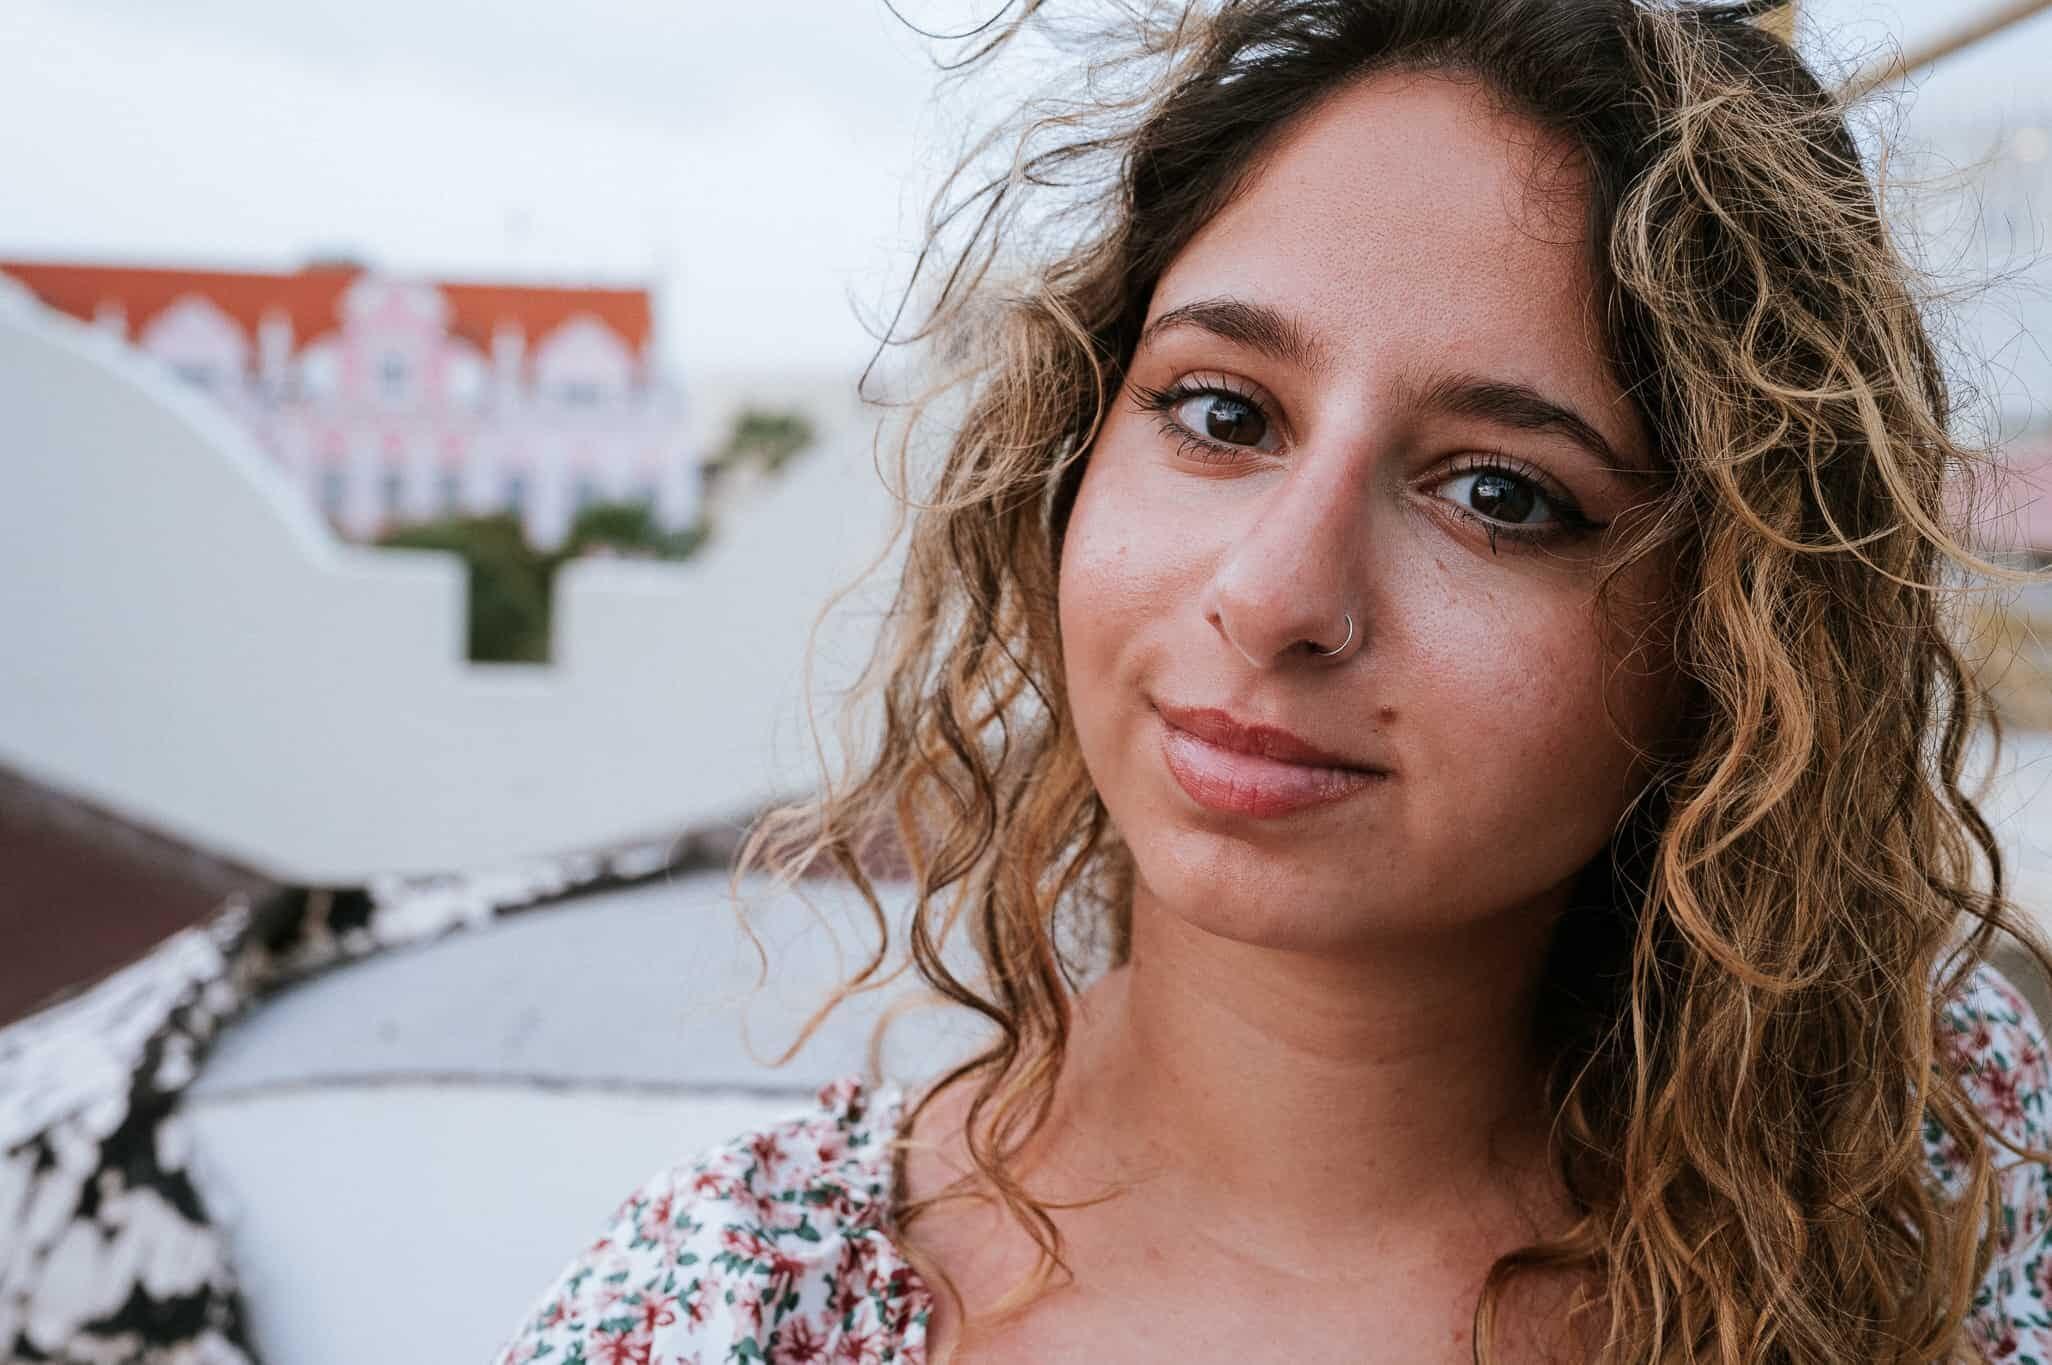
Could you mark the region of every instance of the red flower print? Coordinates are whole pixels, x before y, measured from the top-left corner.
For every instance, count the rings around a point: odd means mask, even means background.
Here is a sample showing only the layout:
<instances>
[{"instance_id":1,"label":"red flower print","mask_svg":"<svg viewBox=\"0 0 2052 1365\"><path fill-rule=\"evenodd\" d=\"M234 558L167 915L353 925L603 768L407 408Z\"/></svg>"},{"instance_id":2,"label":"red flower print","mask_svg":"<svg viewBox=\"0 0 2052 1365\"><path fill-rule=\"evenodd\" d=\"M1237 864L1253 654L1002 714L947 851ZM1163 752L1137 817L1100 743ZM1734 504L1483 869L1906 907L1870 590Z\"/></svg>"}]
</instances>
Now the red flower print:
<instances>
[{"instance_id":1,"label":"red flower print","mask_svg":"<svg viewBox=\"0 0 2052 1365\"><path fill-rule=\"evenodd\" d=\"M826 1360L826 1343L806 1318L793 1318L778 1334L771 1358L774 1365L815 1365Z\"/></svg>"},{"instance_id":2,"label":"red flower print","mask_svg":"<svg viewBox=\"0 0 2052 1365\"><path fill-rule=\"evenodd\" d=\"M881 1365L881 1346L875 1333L847 1333L837 1342L833 1358L837 1365Z\"/></svg>"},{"instance_id":3,"label":"red flower print","mask_svg":"<svg viewBox=\"0 0 2052 1365\"><path fill-rule=\"evenodd\" d=\"M2025 1120L2022 1094L2014 1076L2006 1072L1990 1074L1986 1082L1986 1100L1982 1107L2000 1121L2001 1131L2013 1140L2020 1136Z\"/></svg>"},{"instance_id":4,"label":"red flower print","mask_svg":"<svg viewBox=\"0 0 2052 1365\"><path fill-rule=\"evenodd\" d=\"M883 1365L887 1358L918 1365L926 1298L873 1213L869 1198L890 1186L894 1103L880 1104L865 1118L866 1093L853 1081L827 1087L825 1108L814 1116L744 1135L656 1178L618 1207L613 1228L575 1261L503 1351L498 1365L536 1365L570 1359L592 1365L719 1365L751 1337L769 1357L751 1356L760 1365Z\"/></svg>"},{"instance_id":5,"label":"red flower print","mask_svg":"<svg viewBox=\"0 0 2052 1365\"><path fill-rule=\"evenodd\" d=\"M768 1171L772 1171L783 1162L784 1154L776 1133L769 1131L757 1135L750 1141L750 1149L759 1164Z\"/></svg>"},{"instance_id":6,"label":"red flower print","mask_svg":"<svg viewBox=\"0 0 2052 1365\"><path fill-rule=\"evenodd\" d=\"M745 1259L761 1258L769 1249L768 1243L751 1229L735 1226L730 1226L722 1230L722 1243L726 1250Z\"/></svg>"},{"instance_id":7,"label":"red flower print","mask_svg":"<svg viewBox=\"0 0 2052 1365\"><path fill-rule=\"evenodd\" d=\"M839 1078L824 1085L817 1094L818 1107L830 1114L847 1110L850 1122L860 1122L860 1082L854 1078Z\"/></svg>"},{"instance_id":8,"label":"red flower print","mask_svg":"<svg viewBox=\"0 0 2052 1365\"><path fill-rule=\"evenodd\" d=\"M651 1365L653 1342L637 1331L614 1333L598 1330L593 1333L591 1360L593 1365Z\"/></svg>"},{"instance_id":9,"label":"red flower print","mask_svg":"<svg viewBox=\"0 0 2052 1365\"><path fill-rule=\"evenodd\" d=\"M652 1334L657 1327L671 1325L676 1321L675 1307L678 1301L674 1296L651 1293L645 1296L639 1310L640 1320L639 1331Z\"/></svg>"}]
</instances>

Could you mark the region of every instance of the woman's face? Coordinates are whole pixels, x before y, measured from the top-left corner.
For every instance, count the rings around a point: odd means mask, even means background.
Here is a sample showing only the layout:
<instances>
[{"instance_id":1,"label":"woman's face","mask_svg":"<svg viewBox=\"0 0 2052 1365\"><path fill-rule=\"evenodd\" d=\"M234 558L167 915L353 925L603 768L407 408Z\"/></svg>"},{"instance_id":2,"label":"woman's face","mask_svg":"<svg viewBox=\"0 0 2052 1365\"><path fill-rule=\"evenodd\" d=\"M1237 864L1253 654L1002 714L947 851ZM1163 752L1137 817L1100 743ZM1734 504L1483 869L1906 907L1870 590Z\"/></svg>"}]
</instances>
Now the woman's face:
<instances>
[{"instance_id":1,"label":"woman's face","mask_svg":"<svg viewBox=\"0 0 2052 1365\"><path fill-rule=\"evenodd\" d=\"M1596 556L1610 526L1652 493L1650 443L1605 360L1586 237L1584 188L1562 143L1495 107L1478 87L1446 78L1390 75L1356 83L1322 104L1281 137L1244 193L1191 241L1160 280L1126 385L1090 454L1067 531L1059 582L1066 679L1085 763L1137 865L1141 893L1202 928L1239 940L1332 951L1550 905L1604 844L1642 779L1634 746L1656 743L1670 705L1669 667L1655 649L1632 647L1665 588L1660 564L1633 569L1615 588L1616 612L1598 616Z\"/></svg>"}]
</instances>

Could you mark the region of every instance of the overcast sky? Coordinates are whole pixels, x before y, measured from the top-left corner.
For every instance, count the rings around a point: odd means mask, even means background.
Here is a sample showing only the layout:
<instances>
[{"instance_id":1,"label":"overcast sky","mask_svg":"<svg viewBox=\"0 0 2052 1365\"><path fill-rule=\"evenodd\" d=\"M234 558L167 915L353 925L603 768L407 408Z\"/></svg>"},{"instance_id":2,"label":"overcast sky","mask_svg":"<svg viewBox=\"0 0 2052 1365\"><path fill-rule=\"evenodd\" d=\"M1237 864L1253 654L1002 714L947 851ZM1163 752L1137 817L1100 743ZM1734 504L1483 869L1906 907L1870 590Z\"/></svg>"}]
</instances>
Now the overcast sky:
<instances>
[{"instance_id":1,"label":"overcast sky","mask_svg":"<svg viewBox=\"0 0 2052 1365\"><path fill-rule=\"evenodd\" d=\"M311 254L348 254L391 268L474 278L502 276L596 282L668 278L675 359L691 371L848 366L867 352L849 300L879 304L905 269L913 214L959 131L959 115L933 110L927 49L876 0L435 0L7 0L0 21L0 185L0 254L289 268ZM1912 128L1973 118L2032 124L2052 118L2043 88L2052 60L2052 16L2043 16L1925 80L1911 101ZM1807 24L1837 61L1926 35L1970 7L1969 0L1808 0ZM900 0L899 7L933 28L984 15L1000 0Z\"/></svg>"}]
</instances>

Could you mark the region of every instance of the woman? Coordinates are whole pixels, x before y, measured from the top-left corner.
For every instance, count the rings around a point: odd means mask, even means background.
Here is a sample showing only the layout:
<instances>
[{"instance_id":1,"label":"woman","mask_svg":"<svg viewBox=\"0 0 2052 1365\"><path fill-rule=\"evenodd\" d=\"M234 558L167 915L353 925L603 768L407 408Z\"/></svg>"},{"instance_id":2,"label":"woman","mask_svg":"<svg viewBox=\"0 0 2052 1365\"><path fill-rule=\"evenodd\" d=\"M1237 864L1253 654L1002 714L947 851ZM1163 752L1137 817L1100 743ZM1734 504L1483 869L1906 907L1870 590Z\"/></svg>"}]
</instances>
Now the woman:
<instances>
[{"instance_id":1,"label":"woman","mask_svg":"<svg viewBox=\"0 0 2052 1365\"><path fill-rule=\"evenodd\" d=\"M2044 1043L2027 1008L1981 957L2009 917L1991 836L1961 786L1977 706L1938 589L1972 559L1947 529L1963 469L1943 378L1836 100L1747 4L1584 0L1237 0L1143 26L1141 52L1090 86L1131 101L1037 113L1011 166L936 222L958 251L929 332L975 359L968 407L915 521L899 599L869 681L884 703L883 742L863 766L759 829L748 859L791 872L829 859L870 895L864 835L893 820L916 892L910 955L929 982L994 1025L990 1048L918 1095L843 1082L811 1114L656 1177L543 1300L503 1360L1902 1361L2048 1358ZM940 947L961 924L982 956L983 978L958 980ZM1027 190L1052 185L1058 213L1029 219Z\"/></svg>"}]
</instances>

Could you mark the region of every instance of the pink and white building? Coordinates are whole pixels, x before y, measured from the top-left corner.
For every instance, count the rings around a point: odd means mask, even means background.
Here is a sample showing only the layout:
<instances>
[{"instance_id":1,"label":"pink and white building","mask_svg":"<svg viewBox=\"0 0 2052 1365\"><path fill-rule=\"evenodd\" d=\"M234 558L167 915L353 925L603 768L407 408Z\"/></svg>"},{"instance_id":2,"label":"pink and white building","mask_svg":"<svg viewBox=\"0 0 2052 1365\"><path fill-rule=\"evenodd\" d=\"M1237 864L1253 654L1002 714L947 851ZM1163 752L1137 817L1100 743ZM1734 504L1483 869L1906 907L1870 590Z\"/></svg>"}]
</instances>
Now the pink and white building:
<instances>
[{"instance_id":1,"label":"pink and white building","mask_svg":"<svg viewBox=\"0 0 2052 1365\"><path fill-rule=\"evenodd\" d=\"M285 274L0 261L0 273L53 308L95 324L160 359L234 412L347 537L367 539L394 525L454 514L513 512L537 547L560 544L580 506L595 501L646 500L666 529L686 526L698 512L699 464L689 447L680 393L659 371L649 290L445 283L389 275L352 265L315 265Z\"/></svg>"}]
</instances>

